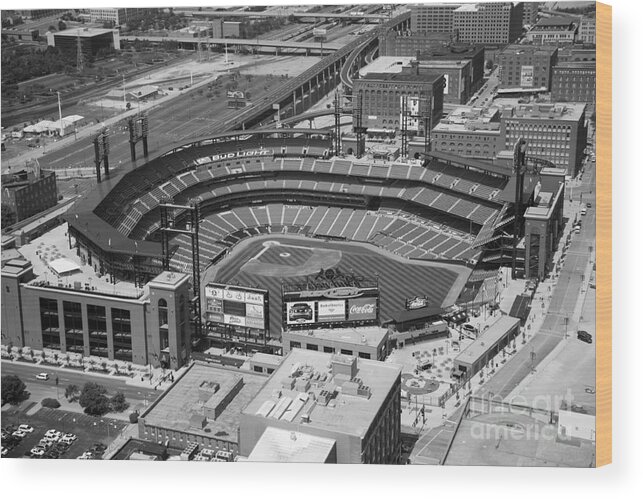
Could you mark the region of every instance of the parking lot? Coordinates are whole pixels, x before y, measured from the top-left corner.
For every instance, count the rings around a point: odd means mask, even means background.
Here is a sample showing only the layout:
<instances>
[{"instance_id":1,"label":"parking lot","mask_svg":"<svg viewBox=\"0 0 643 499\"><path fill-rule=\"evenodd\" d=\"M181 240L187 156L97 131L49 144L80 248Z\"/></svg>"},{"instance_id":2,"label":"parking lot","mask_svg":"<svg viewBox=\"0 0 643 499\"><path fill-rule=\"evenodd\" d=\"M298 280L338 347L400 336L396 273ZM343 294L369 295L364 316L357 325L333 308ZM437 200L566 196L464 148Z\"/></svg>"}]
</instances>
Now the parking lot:
<instances>
[{"instance_id":1,"label":"parking lot","mask_svg":"<svg viewBox=\"0 0 643 499\"><path fill-rule=\"evenodd\" d=\"M13 447L10 440L3 438L2 447L10 448L3 458L29 458L31 449L37 446L48 430L53 429L65 434L72 433L77 437L75 441L65 449L63 445L53 444L41 458L75 459L88 451L93 447L98 447L91 458L100 459L101 451L127 426L125 422L103 417L100 418L56 409L42 408L33 415L29 416L21 410L13 408L2 412L2 428L10 430L10 434L21 424L27 424L35 430L20 439L16 439Z\"/></svg>"}]
</instances>

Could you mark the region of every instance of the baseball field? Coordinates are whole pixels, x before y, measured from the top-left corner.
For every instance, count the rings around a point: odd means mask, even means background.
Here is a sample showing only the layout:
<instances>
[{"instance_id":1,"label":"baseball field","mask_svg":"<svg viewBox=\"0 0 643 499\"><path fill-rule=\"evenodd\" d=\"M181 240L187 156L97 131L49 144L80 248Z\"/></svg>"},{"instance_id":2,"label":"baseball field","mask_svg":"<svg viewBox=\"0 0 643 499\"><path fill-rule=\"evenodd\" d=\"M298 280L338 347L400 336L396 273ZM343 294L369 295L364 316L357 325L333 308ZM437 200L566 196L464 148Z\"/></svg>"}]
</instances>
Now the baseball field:
<instances>
[{"instance_id":1,"label":"baseball field","mask_svg":"<svg viewBox=\"0 0 643 499\"><path fill-rule=\"evenodd\" d=\"M206 271L201 283L216 282L261 288L269 290L270 310L270 328L272 335L278 335L281 328L281 284L302 280L307 276L314 276L322 269L337 269L344 273L352 273L369 278L378 278L380 289L380 318L387 319L404 308L406 298L417 296L427 296L431 305L445 307L454 304L470 273L470 269L464 266L434 262L408 260L380 249L363 244L320 240L294 236L265 235L245 240L238 244L232 252L218 264Z\"/></svg>"}]
</instances>

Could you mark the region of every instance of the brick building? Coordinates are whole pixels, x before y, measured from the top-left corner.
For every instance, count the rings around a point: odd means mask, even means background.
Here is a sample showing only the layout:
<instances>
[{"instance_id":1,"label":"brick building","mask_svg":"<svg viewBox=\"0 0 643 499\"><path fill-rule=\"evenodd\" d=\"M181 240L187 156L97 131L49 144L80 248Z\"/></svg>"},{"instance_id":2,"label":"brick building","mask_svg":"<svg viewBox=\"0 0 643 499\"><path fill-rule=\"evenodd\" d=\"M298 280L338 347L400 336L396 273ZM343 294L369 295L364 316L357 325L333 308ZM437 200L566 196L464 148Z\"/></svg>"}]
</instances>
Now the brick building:
<instances>
[{"instance_id":1,"label":"brick building","mask_svg":"<svg viewBox=\"0 0 643 499\"><path fill-rule=\"evenodd\" d=\"M557 62L557 47L551 46L510 45L498 56L498 62L500 69L500 88L539 88L550 89L552 68Z\"/></svg>"},{"instance_id":2,"label":"brick building","mask_svg":"<svg viewBox=\"0 0 643 499\"><path fill-rule=\"evenodd\" d=\"M547 18L543 18L527 33L526 38L530 43L546 45L573 44L575 42L578 29L578 22L576 18L560 17L551 17Z\"/></svg>"},{"instance_id":3,"label":"brick building","mask_svg":"<svg viewBox=\"0 0 643 499\"><path fill-rule=\"evenodd\" d=\"M26 219L56 205L58 201L58 195L55 172L51 171L43 171L33 172L21 171L14 173L7 173L2 175L2 203L8 205L16 218L16 222Z\"/></svg>"},{"instance_id":4,"label":"brick building","mask_svg":"<svg viewBox=\"0 0 643 499\"><path fill-rule=\"evenodd\" d=\"M271 428L284 431L298 439L300 434L324 440L323 449L309 461L320 462L379 464L396 464L400 462L401 446L400 406L401 369L399 365L347 356L296 349L290 352L281 365L266 382L254 399L242 411L240 425L240 454L253 460L253 454L265 447L261 440L273 436ZM296 456L285 456L284 461L296 461Z\"/></svg>"},{"instance_id":5,"label":"brick building","mask_svg":"<svg viewBox=\"0 0 643 499\"><path fill-rule=\"evenodd\" d=\"M583 156L587 138L586 114L586 104L538 104L520 105L504 113L501 122L502 141L506 150L512 149L517 140L521 137L525 138L529 144L529 155L538 157L550 161L559 167L565 169L568 175L575 176L582 164Z\"/></svg>"},{"instance_id":6,"label":"brick building","mask_svg":"<svg viewBox=\"0 0 643 499\"><path fill-rule=\"evenodd\" d=\"M402 97L407 96L411 114L423 115L427 114L431 116L433 123L437 123L441 117L443 108L443 93L445 82L444 76L435 76L404 72L400 73L370 73L354 81L353 96L361 96L363 113L362 122L365 127L372 129L401 130ZM422 119L414 118L408 118L408 129L418 135L424 135L424 124Z\"/></svg>"},{"instance_id":7,"label":"brick building","mask_svg":"<svg viewBox=\"0 0 643 499\"><path fill-rule=\"evenodd\" d=\"M552 100L556 102L585 102L594 107L596 96L596 63L587 61L585 62L569 62L560 64L553 68L551 92Z\"/></svg>"},{"instance_id":8,"label":"brick building","mask_svg":"<svg viewBox=\"0 0 643 499\"><path fill-rule=\"evenodd\" d=\"M501 135L500 113L498 108L482 108L460 107L451 112L448 116L442 119L431 131L431 138L432 150L454 154L460 156L481 159L493 159L504 147Z\"/></svg>"}]
</instances>

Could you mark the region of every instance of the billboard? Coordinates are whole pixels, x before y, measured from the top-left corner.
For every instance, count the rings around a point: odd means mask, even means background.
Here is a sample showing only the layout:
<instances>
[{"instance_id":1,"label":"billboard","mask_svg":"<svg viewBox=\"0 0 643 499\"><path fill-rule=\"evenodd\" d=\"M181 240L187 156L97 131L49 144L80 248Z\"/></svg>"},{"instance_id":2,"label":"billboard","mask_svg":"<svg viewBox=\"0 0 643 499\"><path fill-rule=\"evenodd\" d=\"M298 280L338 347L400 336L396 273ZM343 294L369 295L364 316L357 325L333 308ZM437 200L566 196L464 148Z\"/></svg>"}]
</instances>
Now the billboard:
<instances>
[{"instance_id":1,"label":"billboard","mask_svg":"<svg viewBox=\"0 0 643 499\"><path fill-rule=\"evenodd\" d=\"M286 303L286 320L287 324L312 324L315 322L314 317L315 301L296 301Z\"/></svg>"},{"instance_id":2,"label":"billboard","mask_svg":"<svg viewBox=\"0 0 643 499\"><path fill-rule=\"evenodd\" d=\"M346 320L346 300L326 300L324 301L318 301L318 307L317 320L318 322L331 321L342 321Z\"/></svg>"},{"instance_id":3,"label":"billboard","mask_svg":"<svg viewBox=\"0 0 643 499\"><path fill-rule=\"evenodd\" d=\"M209 283L204 288L205 301L204 320L214 326L232 326L236 328L250 328L267 330L269 317L268 310L268 292L264 290L219 284Z\"/></svg>"},{"instance_id":4,"label":"billboard","mask_svg":"<svg viewBox=\"0 0 643 499\"><path fill-rule=\"evenodd\" d=\"M521 65L520 84L521 87L533 87L534 81L534 66L530 65Z\"/></svg>"},{"instance_id":5,"label":"billboard","mask_svg":"<svg viewBox=\"0 0 643 499\"><path fill-rule=\"evenodd\" d=\"M420 113L420 98L413 96L406 96L407 129L410 131L419 131L419 119L418 117ZM400 124L402 124L404 120L404 96L400 96Z\"/></svg>"},{"instance_id":6,"label":"billboard","mask_svg":"<svg viewBox=\"0 0 643 499\"><path fill-rule=\"evenodd\" d=\"M357 298L348 300L348 321L362 321L375 320L377 317L377 297L368 297L366 298Z\"/></svg>"}]
</instances>

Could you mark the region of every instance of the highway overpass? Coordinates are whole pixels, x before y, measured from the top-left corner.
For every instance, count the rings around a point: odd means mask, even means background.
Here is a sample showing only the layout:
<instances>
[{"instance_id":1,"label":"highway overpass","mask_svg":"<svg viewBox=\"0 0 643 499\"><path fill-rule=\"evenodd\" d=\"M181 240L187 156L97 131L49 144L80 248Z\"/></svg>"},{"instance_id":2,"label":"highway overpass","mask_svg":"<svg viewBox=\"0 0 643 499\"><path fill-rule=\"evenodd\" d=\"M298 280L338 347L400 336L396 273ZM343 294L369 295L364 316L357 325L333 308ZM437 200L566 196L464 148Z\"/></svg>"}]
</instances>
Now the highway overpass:
<instances>
[{"instance_id":1,"label":"highway overpass","mask_svg":"<svg viewBox=\"0 0 643 499\"><path fill-rule=\"evenodd\" d=\"M121 36L121 42L147 41L156 44L172 41L177 43L184 48L192 48L196 49L197 44L200 43L209 47L223 47L227 45L229 48L245 46L260 49L274 49L277 54L284 49L292 49L303 50L308 55L324 52L325 53L337 51L345 45L336 43L300 42L289 40L284 41L280 40L247 39L227 38L200 38L185 36Z\"/></svg>"}]
</instances>

